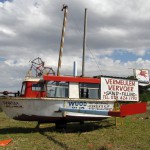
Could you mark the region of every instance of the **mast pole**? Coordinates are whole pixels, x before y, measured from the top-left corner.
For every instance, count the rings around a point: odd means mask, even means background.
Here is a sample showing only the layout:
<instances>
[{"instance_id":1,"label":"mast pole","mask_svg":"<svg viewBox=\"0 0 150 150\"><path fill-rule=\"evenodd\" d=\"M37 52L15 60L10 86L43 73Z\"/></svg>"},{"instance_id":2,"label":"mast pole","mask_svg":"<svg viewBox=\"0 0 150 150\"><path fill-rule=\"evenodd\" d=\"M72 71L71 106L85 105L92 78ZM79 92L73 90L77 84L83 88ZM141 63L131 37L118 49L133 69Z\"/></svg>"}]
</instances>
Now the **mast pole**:
<instances>
[{"instance_id":1,"label":"mast pole","mask_svg":"<svg viewBox=\"0 0 150 150\"><path fill-rule=\"evenodd\" d=\"M87 21L87 8L85 8L84 22L84 29L83 42L83 52L82 65L82 76L84 76L85 68L85 57L86 43L86 35Z\"/></svg>"},{"instance_id":2,"label":"mast pole","mask_svg":"<svg viewBox=\"0 0 150 150\"><path fill-rule=\"evenodd\" d=\"M62 32L60 46L59 57L58 62L57 75L58 76L60 76L60 74L61 62L63 50L64 44L64 38L66 25L67 15L68 10L68 6L67 5L63 5L63 7L61 11L64 11L64 16L63 23Z\"/></svg>"}]
</instances>

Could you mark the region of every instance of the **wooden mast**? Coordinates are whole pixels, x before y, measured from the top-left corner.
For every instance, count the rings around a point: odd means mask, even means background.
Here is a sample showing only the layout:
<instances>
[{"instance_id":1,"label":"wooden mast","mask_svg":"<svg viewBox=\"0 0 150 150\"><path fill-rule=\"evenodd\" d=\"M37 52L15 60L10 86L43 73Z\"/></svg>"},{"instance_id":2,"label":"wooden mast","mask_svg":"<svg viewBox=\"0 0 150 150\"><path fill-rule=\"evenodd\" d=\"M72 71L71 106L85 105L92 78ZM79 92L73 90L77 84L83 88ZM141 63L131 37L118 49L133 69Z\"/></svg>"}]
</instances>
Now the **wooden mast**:
<instances>
[{"instance_id":1,"label":"wooden mast","mask_svg":"<svg viewBox=\"0 0 150 150\"><path fill-rule=\"evenodd\" d=\"M68 6L67 5L63 5L62 11L64 11L64 16L63 23L62 32L60 46L59 57L58 62L57 75L58 76L60 76L60 74L61 62L63 50L64 44L64 38L65 32L66 22L67 16Z\"/></svg>"}]
</instances>

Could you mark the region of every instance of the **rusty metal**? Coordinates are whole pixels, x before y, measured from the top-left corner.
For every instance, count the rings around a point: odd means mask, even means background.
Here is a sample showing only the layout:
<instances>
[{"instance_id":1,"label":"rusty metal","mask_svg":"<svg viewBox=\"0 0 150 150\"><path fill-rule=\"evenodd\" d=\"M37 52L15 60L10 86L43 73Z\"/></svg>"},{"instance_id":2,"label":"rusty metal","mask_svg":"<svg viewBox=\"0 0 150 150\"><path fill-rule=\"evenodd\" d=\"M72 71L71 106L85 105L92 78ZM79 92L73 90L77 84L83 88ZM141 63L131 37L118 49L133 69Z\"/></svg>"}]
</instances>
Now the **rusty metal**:
<instances>
[{"instance_id":1,"label":"rusty metal","mask_svg":"<svg viewBox=\"0 0 150 150\"><path fill-rule=\"evenodd\" d=\"M13 94L15 97L20 96L20 91L16 92L2 91L4 92L0 92L0 94L4 95L5 96L9 96L7 95Z\"/></svg>"},{"instance_id":2,"label":"rusty metal","mask_svg":"<svg viewBox=\"0 0 150 150\"><path fill-rule=\"evenodd\" d=\"M50 74L55 75L55 72L52 67L45 67L45 63L46 62L42 61L42 59L38 57L33 60L29 62L31 62L31 66L26 76L32 76L32 70L36 71L35 72L35 76L37 77L40 77L44 75L49 75Z\"/></svg>"}]
</instances>

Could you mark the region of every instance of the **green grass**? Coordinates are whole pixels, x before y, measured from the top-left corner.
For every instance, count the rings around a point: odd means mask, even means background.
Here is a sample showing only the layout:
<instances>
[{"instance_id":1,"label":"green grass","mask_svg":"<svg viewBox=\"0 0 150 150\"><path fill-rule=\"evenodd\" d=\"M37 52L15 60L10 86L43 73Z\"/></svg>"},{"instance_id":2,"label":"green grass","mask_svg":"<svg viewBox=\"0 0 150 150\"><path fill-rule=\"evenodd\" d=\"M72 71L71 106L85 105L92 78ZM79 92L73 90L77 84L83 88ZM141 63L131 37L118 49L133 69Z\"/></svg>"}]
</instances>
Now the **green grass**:
<instances>
[{"instance_id":1,"label":"green grass","mask_svg":"<svg viewBox=\"0 0 150 150\"><path fill-rule=\"evenodd\" d=\"M11 138L14 140L5 147L0 147L0 149L5 150L64 150L150 150L150 110L148 110L146 114L137 115L128 117L124 119L124 125L122 126L115 127L115 122L114 118L107 119L100 122L87 122L83 124L75 123L69 123L66 130L56 130L54 124L42 124L39 130L34 127L38 124L35 122L23 122L17 121L10 119L2 112L0 112L0 140Z\"/></svg>"}]
</instances>

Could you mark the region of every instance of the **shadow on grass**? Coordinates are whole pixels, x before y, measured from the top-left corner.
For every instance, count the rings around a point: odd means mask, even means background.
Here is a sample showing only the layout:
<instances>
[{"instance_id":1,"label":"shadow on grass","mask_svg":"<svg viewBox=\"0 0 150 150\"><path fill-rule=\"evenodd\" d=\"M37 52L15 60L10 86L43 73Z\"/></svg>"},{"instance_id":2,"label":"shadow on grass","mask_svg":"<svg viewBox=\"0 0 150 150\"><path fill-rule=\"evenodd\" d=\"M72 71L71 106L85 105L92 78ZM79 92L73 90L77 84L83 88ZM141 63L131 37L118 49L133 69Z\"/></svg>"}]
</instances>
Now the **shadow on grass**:
<instances>
[{"instance_id":1,"label":"shadow on grass","mask_svg":"<svg viewBox=\"0 0 150 150\"><path fill-rule=\"evenodd\" d=\"M111 122L106 121L104 122L103 120L103 125L99 125L101 124L98 122L92 122L94 123L88 122L87 124L87 122L83 124L76 123L72 123L68 124L66 129L59 130L57 129L58 130L55 129L56 132L72 133L78 133L79 135L79 136L84 132L88 132L94 130L96 130L102 128L106 128L112 126L110 123ZM39 133L45 137L49 140L53 142L57 145L64 149L68 150L72 150L75 148L71 148L66 144L59 140L58 140L52 136L40 129L39 132Z\"/></svg>"},{"instance_id":2,"label":"shadow on grass","mask_svg":"<svg viewBox=\"0 0 150 150\"><path fill-rule=\"evenodd\" d=\"M69 149L73 149L68 147L70 146L66 146L68 145L64 143L59 140L58 140L52 136L49 135L44 132L43 131L42 129L39 133L45 137L49 140L51 141L62 148L68 150Z\"/></svg>"},{"instance_id":3,"label":"shadow on grass","mask_svg":"<svg viewBox=\"0 0 150 150\"><path fill-rule=\"evenodd\" d=\"M0 134L13 134L26 133L24 134L31 133L37 133L37 132L41 134L42 136L46 138L50 141L51 141L60 147L67 150L75 149L73 148L72 148L62 141L58 140L57 138L50 134L50 132L63 133L78 133L80 137L80 135L85 132L88 132L99 129L106 128L113 126L114 125L110 122L106 120L105 121L97 122L85 122L84 124L74 123L68 123L66 129L55 129L55 126L47 127L47 124L45 128L43 124L42 127L43 128L39 128L19 127L12 127L0 129Z\"/></svg>"},{"instance_id":4,"label":"shadow on grass","mask_svg":"<svg viewBox=\"0 0 150 150\"><path fill-rule=\"evenodd\" d=\"M88 132L104 128L107 128L113 126L113 124L109 121L106 120L104 121L105 120L98 122L86 122L83 124L75 123L71 123L67 125L67 129L64 130L65 133L81 133ZM59 130L58 132L60 132Z\"/></svg>"},{"instance_id":5,"label":"shadow on grass","mask_svg":"<svg viewBox=\"0 0 150 150\"><path fill-rule=\"evenodd\" d=\"M67 124L67 128L65 129L56 129L55 126L48 127L48 125L45 126L47 127L38 128L34 127L36 128L22 127L11 127L0 129L0 134L9 134L26 133L31 133L42 132L40 133L46 132L50 132L67 133L81 133L88 132L99 129L103 128L107 128L113 126L114 126L114 124L106 120L105 121L97 122L85 122L84 124L76 123L69 123ZM44 125L43 123L42 125Z\"/></svg>"}]
</instances>

